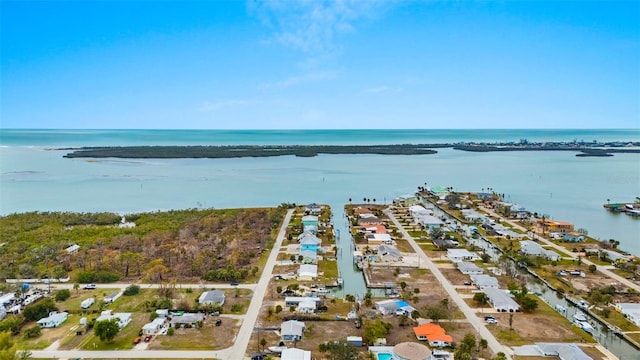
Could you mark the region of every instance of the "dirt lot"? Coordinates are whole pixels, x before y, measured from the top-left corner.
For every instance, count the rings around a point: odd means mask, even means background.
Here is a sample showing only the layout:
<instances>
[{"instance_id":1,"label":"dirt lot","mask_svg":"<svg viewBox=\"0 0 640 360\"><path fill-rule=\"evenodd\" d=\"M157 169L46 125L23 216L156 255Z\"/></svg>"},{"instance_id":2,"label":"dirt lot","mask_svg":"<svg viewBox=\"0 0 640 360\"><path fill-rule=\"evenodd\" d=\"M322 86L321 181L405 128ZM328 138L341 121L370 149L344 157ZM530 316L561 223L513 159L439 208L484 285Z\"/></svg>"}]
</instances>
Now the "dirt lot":
<instances>
[{"instance_id":1,"label":"dirt lot","mask_svg":"<svg viewBox=\"0 0 640 360\"><path fill-rule=\"evenodd\" d=\"M154 338L149 345L149 349L158 350L176 350L180 349L199 350L206 350L221 349L229 347L233 345L236 335L239 330L240 324L239 320L221 317L222 325L217 327L215 324L216 317L209 316L205 319L202 329L196 329L195 328L187 329L183 328L175 330L175 334L172 336L165 335Z\"/></svg>"}]
</instances>

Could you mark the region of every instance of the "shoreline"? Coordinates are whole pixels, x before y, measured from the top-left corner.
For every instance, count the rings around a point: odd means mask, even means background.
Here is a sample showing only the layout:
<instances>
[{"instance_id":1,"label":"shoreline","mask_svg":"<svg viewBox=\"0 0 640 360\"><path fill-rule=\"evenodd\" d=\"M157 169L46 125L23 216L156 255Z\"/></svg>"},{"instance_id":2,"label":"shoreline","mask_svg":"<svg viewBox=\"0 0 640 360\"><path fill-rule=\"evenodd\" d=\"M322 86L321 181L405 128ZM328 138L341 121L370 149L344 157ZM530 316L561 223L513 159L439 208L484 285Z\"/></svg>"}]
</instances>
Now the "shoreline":
<instances>
[{"instance_id":1,"label":"shoreline","mask_svg":"<svg viewBox=\"0 0 640 360\"><path fill-rule=\"evenodd\" d=\"M66 158L123 158L136 159L163 158L168 159L175 158L233 158L286 156L313 157L323 154L337 155L354 154L399 155L429 155L438 154L435 149L444 148L472 152L536 151L575 151L577 157L611 157L615 153L636 154L640 153L640 142L609 142L605 143L559 142L530 143L522 139L519 143L444 143L422 144L362 145L243 145L221 146L119 146L101 147L55 148L51 150L60 151L71 151L62 156Z\"/></svg>"}]
</instances>

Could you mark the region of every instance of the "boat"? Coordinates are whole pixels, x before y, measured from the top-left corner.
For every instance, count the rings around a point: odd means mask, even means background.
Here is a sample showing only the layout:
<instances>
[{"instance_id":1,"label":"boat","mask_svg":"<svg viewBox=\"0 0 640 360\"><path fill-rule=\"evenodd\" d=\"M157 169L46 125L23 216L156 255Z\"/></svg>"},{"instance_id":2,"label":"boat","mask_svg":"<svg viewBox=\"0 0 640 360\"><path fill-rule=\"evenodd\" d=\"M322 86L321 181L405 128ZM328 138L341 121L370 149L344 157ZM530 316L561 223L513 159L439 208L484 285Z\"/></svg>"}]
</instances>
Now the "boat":
<instances>
[{"instance_id":1,"label":"boat","mask_svg":"<svg viewBox=\"0 0 640 360\"><path fill-rule=\"evenodd\" d=\"M575 321L577 321L584 322L588 320L586 315L583 312L579 311L575 313L573 317Z\"/></svg>"},{"instance_id":2,"label":"boat","mask_svg":"<svg viewBox=\"0 0 640 360\"><path fill-rule=\"evenodd\" d=\"M559 304L558 304L555 306L555 310L564 315L565 313L566 315L566 309L567 311L566 307L563 306Z\"/></svg>"},{"instance_id":3,"label":"boat","mask_svg":"<svg viewBox=\"0 0 640 360\"><path fill-rule=\"evenodd\" d=\"M287 346L283 343L285 342L279 342L281 343L277 346L272 346L267 348L270 352L277 353L282 353L283 351L283 350L287 349Z\"/></svg>"},{"instance_id":4,"label":"boat","mask_svg":"<svg viewBox=\"0 0 640 360\"><path fill-rule=\"evenodd\" d=\"M342 286L343 284L343 279L341 278L337 278L336 282L338 286Z\"/></svg>"},{"instance_id":5,"label":"boat","mask_svg":"<svg viewBox=\"0 0 640 360\"><path fill-rule=\"evenodd\" d=\"M585 310L589 308L589 303L584 300L580 300L577 305L580 308Z\"/></svg>"}]
</instances>

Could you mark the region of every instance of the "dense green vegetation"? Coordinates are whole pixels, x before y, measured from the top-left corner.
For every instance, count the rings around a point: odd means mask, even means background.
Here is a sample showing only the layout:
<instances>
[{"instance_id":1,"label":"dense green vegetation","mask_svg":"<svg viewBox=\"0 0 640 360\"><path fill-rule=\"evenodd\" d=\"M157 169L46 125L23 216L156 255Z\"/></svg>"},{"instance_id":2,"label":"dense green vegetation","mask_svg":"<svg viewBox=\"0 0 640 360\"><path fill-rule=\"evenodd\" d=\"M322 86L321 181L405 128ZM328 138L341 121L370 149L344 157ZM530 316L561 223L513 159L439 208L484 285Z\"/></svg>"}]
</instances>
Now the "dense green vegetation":
<instances>
[{"instance_id":1,"label":"dense green vegetation","mask_svg":"<svg viewBox=\"0 0 640 360\"><path fill-rule=\"evenodd\" d=\"M266 157L292 155L303 157L312 157L321 154L369 154L392 155L414 155L434 154L437 152L428 148L443 147L437 145L400 144L402 145L273 145L269 146L247 145L225 146L139 146L117 147L87 147L78 149L63 156L69 158L83 157L96 158L105 158L109 157L124 158L231 158L254 157Z\"/></svg>"},{"instance_id":2,"label":"dense green vegetation","mask_svg":"<svg viewBox=\"0 0 640 360\"><path fill-rule=\"evenodd\" d=\"M160 283L169 279L207 278L217 280L225 277L211 275L229 269L234 269L233 279L240 280L254 271L252 264L270 244L286 210L282 208L261 208L257 209L193 209L174 211L132 214L125 217L128 222L135 222L136 227L119 227L121 215L109 213L61 213L33 212L0 217L0 278L64 278L69 276L78 283L112 282L121 279L133 278ZM69 254L64 249L75 244L80 246L79 251Z\"/></svg>"}]
</instances>

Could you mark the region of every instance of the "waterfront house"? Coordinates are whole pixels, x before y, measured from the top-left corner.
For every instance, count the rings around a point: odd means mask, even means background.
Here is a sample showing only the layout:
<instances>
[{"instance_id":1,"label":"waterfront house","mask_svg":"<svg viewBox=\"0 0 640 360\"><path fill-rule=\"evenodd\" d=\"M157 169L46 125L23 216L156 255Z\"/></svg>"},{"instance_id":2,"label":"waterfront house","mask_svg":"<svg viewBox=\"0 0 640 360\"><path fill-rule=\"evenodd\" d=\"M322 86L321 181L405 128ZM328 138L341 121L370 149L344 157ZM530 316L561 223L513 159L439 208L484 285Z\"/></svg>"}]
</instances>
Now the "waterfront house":
<instances>
[{"instance_id":1,"label":"waterfront house","mask_svg":"<svg viewBox=\"0 0 640 360\"><path fill-rule=\"evenodd\" d=\"M542 233L544 234L552 232L564 233L573 232L574 230L574 225L568 222L557 221L549 219L538 219L536 223L536 232Z\"/></svg>"},{"instance_id":2,"label":"waterfront house","mask_svg":"<svg viewBox=\"0 0 640 360\"><path fill-rule=\"evenodd\" d=\"M454 248L458 246L459 246L459 242L448 239L436 239L431 242L436 246L441 249L445 249Z\"/></svg>"},{"instance_id":3,"label":"waterfront house","mask_svg":"<svg viewBox=\"0 0 640 360\"><path fill-rule=\"evenodd\" d=\"M304 265L300 265L300 267L298 271L298 280L305 281L309 281L317 279L318 273L318 267L317 265L309 264L302 264Z\"/></svg>"},{"instance_id":4,"label":"waterfront house","mask_svg":"<svg viewBox=\"0 0 640 360\"><path fill-rule=\"evenodd\" d=\"M574 232L572 232L564 234L563 238L565 241L574 242L580 242L585 240L585 238L582 234Z\"/></svg>"},{"instance_id":5,"label":"waterfront house","mask_svg":"<svg viewBox=\"0 0 640 360\"><path fill-rule=\"evenodd\" d=\"M377 311L378 311L383 315L389 315L394 313L399 307L396 301L394 300L383 300L375 303L375 307Z\"/></svg>"},{"instance_id":6,"label":"waterfront house","mask_svg":"<svg viewBox=\"0 0 640 360\"><path fill-rule=\"evenodd\" d=\"M165 318L158 317L151 322L144 325L142 329L143 335L155 335L159 333L164 330L165 326Z\"/></svg>"},{"instance_id":7,"label":"waterfront house","mask_svg":"<svg viewBox=\"0 0 640 360\"><path fill-rule=\"evenodd\" d=\"M283 349L282 353L280 355L280 359L283 360L311 360L311 351L295 348L286 348L288 349Z\"/></svg>"},{"instance_id":8,"label":"waterfront house","mask_svg":"<svg viewBox=\"0 0 640 360\"><path fill-rule=\"evenodd\" d=\"M286 296L285 299L285 306L288 307L294 306L295 307L299 307L301 303L309 301L312 301L316 303L316 305L314 308L323 304L323 300L317 297L310 297L306 296L304 297L290 296Z\"/></svg>"},{"instance_id":9,"label":"waterfront house","mask_svg":"<svg viewBox=\"0 0 640 360\"><path fill-rule=\"evenodd\" d=\"M431 347L445 347L450 346L454 339L449 335L447 335L444 329L440 325L432 323L425 323L413 328L414 333L417 339L423 341L428 341Z\"/></svg>"},{"instance_id":10,"label":"waterfront house","mask_svg":"<svg viewBox=\"0 0 640 360\"><path fill-rule=\"evenodd\" d=\"M184 314L171 317L170 326L174 328L189 327L196 327L199 321L204 321L204 314L198 313L184 313Z\"/></svg>"},{"instance_id":11,"label":"waterfront house","mask_svg":"<svg viewBox=\"0 0 640 360\"><path fill-rule=\"evenodd\" d=\"M600 256L608 258L610 262L614 263L619 262L625 262L629 259L626 256L618 252L606 249L600 249Z\"/></svg>"},{"instance_id":12,"label":"waterfront house","mask_svg":"<svg viewBox=\"0 0 640 360\"><path fill-rule=\"evenodd\" d=\"M220 305L220 306L224 305L225 299L225 293L220 290L213 290L211 291L203 292L198 299L198 303L202 305Z\"/></svg>"},{"instance_id":13,"label":"waterfront house","mask_svg":"<svg viewBox=\"0 0 640 360\"><path fill-rule=\"evenodd\" d=\"M290 320L282 323L280 331L281 335L281 339L284 341L297 341L301 340L305 327L305 323L300 321L294 320Z\"/></svg>"},{"instance_id":14,"label":"waterfront house","mask_svg":"<svg viewBox=\"0 0 640 360\"><path fill-rule=\"evenodd\" d=\"M511 217L514 217L518 219L526 219L530 217L531 216L531 212L527 210L526 209L525 207L517 204L513 204L510 209L510 213Z\"/></svg>"},{"instance_id":15,"label":"waterfront house","mask_svg":"<svg viewBox=\"0 0 640 360\"><path fill-rule=\"evenodd\" d=\"M408 213L412 218L417 219L422 216L433 215L433 211L428 210L424 207L419 205L413 205L408 208Z\"/></svg>"},{"instance_id":16,"label":"waterfront house","mask_svg":"<svg viewBox=\"0 0 640 360\"><path fill-rule=\"evenodd\" d=\"M476 211L472 209L463 209L462 211L461 209L462 216L468 221L474 222L477 220L482 220L486 217Z\"/></svg>"},{"instance_id":17,"label":"waterfront house","mask_svg":"<svg viewBox=\"0 0 640 360\"><path fill-rule=\"evenodd\" d=\"M68 316L68 312L60 312L62 313L54 312L50 312L48 316L37 321L37 325L41 328L55 328L59 326L67 320Z\"/></svg>"},{"instance_id":18,"label":"waterfront house","mask_svg":"<svg viewBox=\"0 0 640 360\"><path fill-rule=\"evenodd\" d=\"M479 267L475 264L471 262L461 261L456 263L458 270L464 274L469 275L478 275L483 273L483 269Z\"/></svg>"},{"instance_id":19,"label":"waterfront house","mask_svg":"<svg viewBox=\"0 0 640 360\"><path fill-rule=\"evenodd\" d=\"M125 326L129 324L132 318L132 313L115 313L111 310L106 310L101 312L101 314L96 320L96 322L114 319L117 319L120 329L124 328Z\"/></svg>"},{"instance_id":20,"label":"waterfront house","mask_svg":"<svg viewBox=\"0 0 640 360\"><path fill-rule=\"evenodd\" d=\"M376 245L387 244L392 243L393 240L389 234L383 234L373 233L375 234L370 234L366 235L367 243L370 245Z\"/></svg>"},{"instance_id":21,"label":"waterfront house","mask_svg":"<svg viewBox=\"0 0 640 360\"><path fill-rule=\"evenodd\" d=\"M402 257L402 255L398 249L392 246L386 245L380 245L377 250L378 255L382 261L388 262L392 262L401 261Z\"/></svg>"},{"instance_id":22,"label":"waterfront house","mask_svg":"<svg viewBox=\"0 0 640 360\"><path fill-rule=\"evenodd\" d=\"M516 302L515 302L511 293L507 291L495 288L489 287L483 290L489 299L489 303L493 306L496 311L501 312L518 312L520 309L520 305Z\"/></svg>"},{"instance_id":23,"label":"waterfront house","mask_svg":"<svg viewBox=\"0 0 640 360\"><path fill-rule=\"evenodd\" d=\"M405 342L397 344L393 347L391 359L396 360L429 360L433 359L431 350L429 348L422 344L414 342Z\"/></svg>"},{"instance_id":24,"label":"waterfront house","mask_svg":"<svg viewBox=\"0 0 640 360\"><path fill-rule=\"evenodd\" d=\"M314 203L310 203L312 204L308 204L305 208L305 214L310 215L320 215L322 211L322 206L319 206L321 205Z\"/></svg>"},{"instance_id":25,"label":"waterfront house","mask_svg":"<svg viewBox=\"0 0 640 360\"><path fill-rule=\"evenodd\" d=\"M309 250L302 250L299 252L299 256L302 256L302 262L306 264L316 264L317 262L317 254L315 251Z\"/></svg>"},{"instance_id":26,"label":"waterfront house","mask_svg":"<svg viewBox=\"0 0 640 360\"><path fill-rule=\"evenodd\" d=\"M467 261L471 261L479 259L479 258L476 254L465 249L448 249L447 252L447 258L449 258L452 262Z\"/></svg>"},{"instance_id":27,"label":"waterfront house","mask_svg":"<svg viewBox=\"0 0 640 360\"><path fill-rule=\"evenodd\" d=\"M322 240L315 236L315 235L308 233L304 233L299 239L300 246L300 250L303 251L307 250L317 252L318 248L321 244Z\"/></svg>"},{"instance_id":28,"label":"waterfront house","mask_svg":"<svg viewBox=\"0 0 640 360\"><path fill-rule=\"evenodd\" d=\"M535 345L538 350L542 356L549 356L558 358L560 360L592 360L592 357L586 354L579 346L575 344L559 343L536 343Z\"/></svg>"},{"instance_id":29,"label":"waterfront house","mask_svg":"<svg viewBox=\"0 0 640 360\"><path fill-rule=\"evenodd\" d=\"M640 326L640 303L617 303L615 306L616 311L624 315L626 318L637 326Z\"/></svg>"},{"instance_id":30,"label":"waterfront house","mask_svg":"<svg viewBox=\"0 0 640 360\"><path fill-rule=\"evenodd\" d=\"M305 226L315 226L317 229L318 223L318 216L312 215L304 215L301 220L304 227Z\"/></svg>"},{"instance_id":31,"label":"waterfront house","mask_svg":"<svg viewBox=\"0 0 640 360\"><path fill-rule=\"evenodd\" d=\"M549 260L553 261L557 261L560 259L560 255L553 251L544 248L539 244L533 241L529 240L520 241L520 252L525 255L529 255L543 257Z\"/></svg>"},{"instance_id":32,"label":"waterfront house","mask_svg":"<svg viewBox=\"0 0 640 360\"><path fill-rule=\"evenodd\" d=\"M361 215L358 220L357 222L358 226L362 226L377 225L381 223L380 219L376 216L372 214L368 214L372 216L365 216Z\"/></svg>"},{"instance_id":33,"label":"waterfront house","mask_svg":"<svg viewBox=\"0 0 640 360\"><path fill-rule=\"evenodd\" d=\"M372 225L364 225L359 227L358 229L358 233L369 234L386 234L387 232L386 228L384 225L374 224Z\"/></svg>"},{"instance_id":34,"label":"waterfront house","mask_svg":"<svg viewBox=\"0 0 640 360\"><path fill-rule=\"evenodd\" d=\"M417 222L422 225L422 226L425 230L429 230L442 227L445 223L440 219L434 216L430 215L424 215L416 219Z\"/></svg>"},{"instance_id":35,"label":"waterfront house","mask_svg":"<svg viewBox=\"0 0 640 360\"><path fill-rule=\"evenodd\" d=\"M478 289L483 290L490 288L499 288L499 283L497 279L497 278L488 275L482 274L478 275L472 275L470 276L471 280L476 286Z\"/></svg>"},{"instance_id":36,"label":"waterfront house","mask_svg":"<svg viewBox=\"0 0 640 360\"><path fill-rule=\"evenodd\" d=\"M299 313L304 314L311 314L315 313L317 304L317 302L310 298L307 298L299 303L298 308L297 308Z\"/></svg>"}]
</instances>

